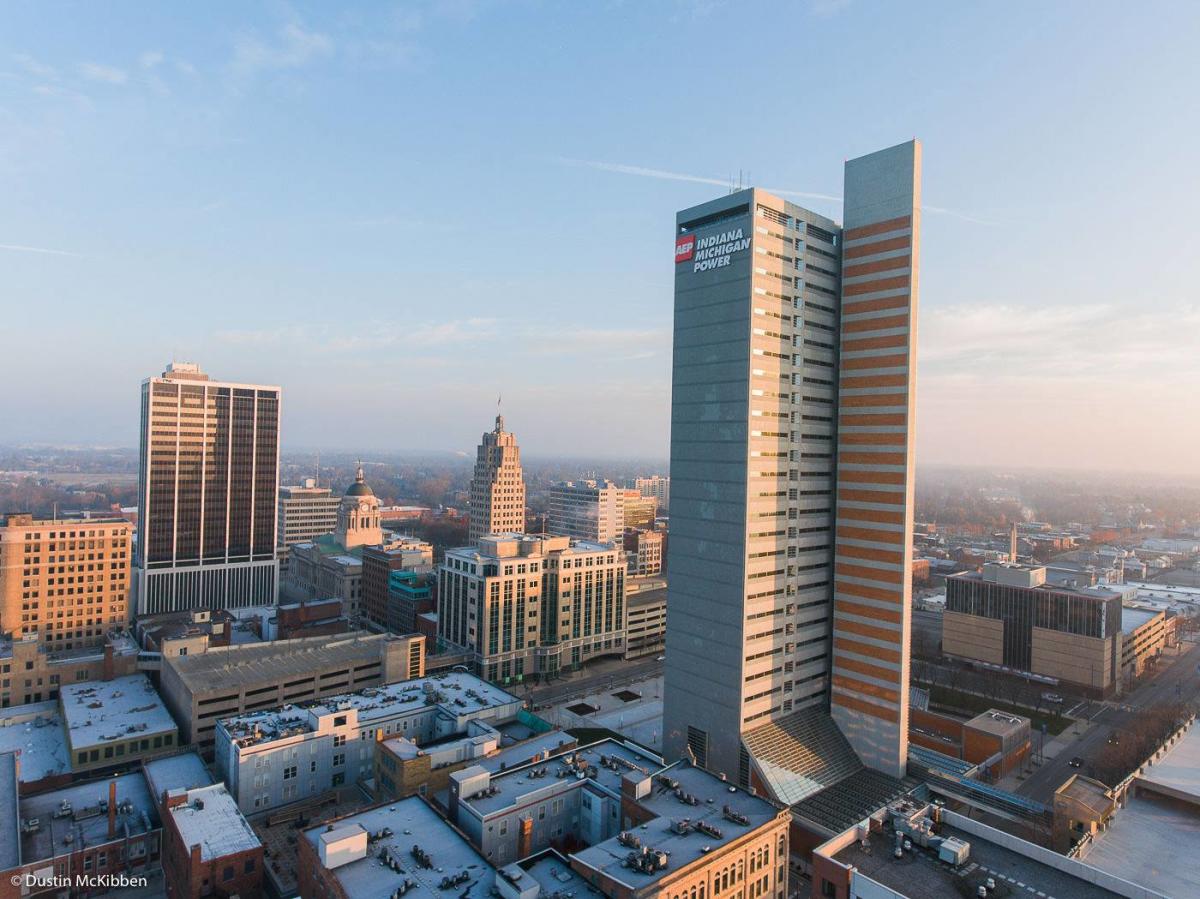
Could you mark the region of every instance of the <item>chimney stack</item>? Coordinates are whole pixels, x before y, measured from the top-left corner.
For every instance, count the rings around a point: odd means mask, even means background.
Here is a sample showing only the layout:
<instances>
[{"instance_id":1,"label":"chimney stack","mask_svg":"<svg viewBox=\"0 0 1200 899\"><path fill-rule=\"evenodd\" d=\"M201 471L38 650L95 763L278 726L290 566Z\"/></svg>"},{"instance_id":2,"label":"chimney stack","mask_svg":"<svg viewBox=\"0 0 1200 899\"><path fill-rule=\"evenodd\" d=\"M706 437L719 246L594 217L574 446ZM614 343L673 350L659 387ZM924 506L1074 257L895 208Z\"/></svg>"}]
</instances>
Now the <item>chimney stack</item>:
<instances>
[{"instance_id":1,"label":"chimney stack","mask_svg":"<svg viewBox=\"0 0 1200 899\"><path fill-rule=\"evenodd\" d=\"M115 838L116 830L117 795L115 779L109 781L108 818L108 839L111 840Z\"/></svg>"},{"instance_id":2,"label":"chimney stack","mask_svg":"<svg viewBox=\"0 0 1200 899\"><path fill-rule=\"evenodd\" d=\"M1010 537L1010 562L1017 563L1018 537L1018 530L1017 523L1014 521L1011 526Z\"/></svg>"}]
</instances>

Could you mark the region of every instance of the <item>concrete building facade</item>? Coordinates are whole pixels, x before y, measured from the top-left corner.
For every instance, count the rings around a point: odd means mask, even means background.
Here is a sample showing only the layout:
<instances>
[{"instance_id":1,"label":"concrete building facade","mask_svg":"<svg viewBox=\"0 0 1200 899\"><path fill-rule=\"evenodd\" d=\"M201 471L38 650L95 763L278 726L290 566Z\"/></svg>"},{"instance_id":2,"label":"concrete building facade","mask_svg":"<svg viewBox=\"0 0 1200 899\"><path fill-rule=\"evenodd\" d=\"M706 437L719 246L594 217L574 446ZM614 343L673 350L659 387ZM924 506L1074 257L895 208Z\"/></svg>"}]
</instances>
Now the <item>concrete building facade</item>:
<instances>
[{"instance_id":1,"label":"concrete building facade","mask_svg":"<svg viewBox=\"0 0 1200 899\"><path fill-rule=\"evenodd\" d=\"M552 533L595 542L620 542L625 528L624 505L625 491L609 481L588 480L553 484L550 489L547 529Z\"/></svg>"},{"instance_id":2,"label":"concrete building facade","mask_svg":"<svg viewBox=\"0 0 1200 899\"><path fill-rule=\"evenodd\" d=\"M668 758L689 752L698 763L741 784L751 784L757 765L741 736L814 708L833 717L864 764L892 777L902 777L906 766L909 609L913 468L912 464L921 148L914 140L845 164L845 226L757 189L742 190L677 214L671 469L673 483L664 738Z\"/></svg>"},{"instance_id":3,"label":"concrete building facade","mask_svg":"<svg viewBox=\"0 0 1200 899\"><path fill-rule=\"evenodd\" d=\"M277 534L280 407L280 387L213 381L194 364L172 363L160 377L150 377L142 383L139 488L139 535L135 560L135 595L138 615L199 608L229 608L275 604L278 595Z\"/></svg>"},{"instance_id":4,"label":"concrete building facade","mask_svg":"<svg viewBox=\"0 0 1200 899\"><path fill-rule=\"evenodd\" d=\"M1127 606L1138 590L1120 585L1064 586L1048 583L1045 566L988 563L978 572L965 572L947 579L947 597L943 623L943 650L946 654L1024 673L1030 673L1053 678L1103 694L1123 690L1162 654L1169 638L1165 611Z\"/></svg>"},{"instance_id":5,"label":"concrete building facade","mask_svg":"<svg viewBox=\"0 0 1200 899\"><path fill-rule=\"evenodd\" d=\"M665 647L667 612L667 591L665 582L647 584L646 588L627 593L626 650L625 657L629 659L661 654Z\"/></svg>"},{"instance_id":6,"label":"concrete building facade","mask_svg":"<svg viewBox=\"0 0 1200 899\"><path fill-rule=\"evenodd\" d=\"M644 496L651 496L656 499L658 508L662 510L668 510L670 503L670 476L655 475L648 477L639 477L628 483L632 488L636 489Z\"/></svg>"},{"instance_id":7,"label":"concrete building facade","mask_svg":"<svg viewBox=\"0 0 1200 899\"><path fill-rule=\"evenodd\" d=\"M337 694L407 680L424 674L424 639L418 636L370 635L358 631L340 638L318 637L213 648L202 654L164 659L160 682L161 696L179 724L181 742L195 744L198 752L211 759L218 720L256 710L269 709L292 703L317 700Z\"/></svg>"},{"instance_id":8,"label":"concrete building facade","mask_svg":"<svg viewBox=\"0 0 1200 899\"><path fill-rule=\"evenodd\" d=\"M281 567L285 566L290 547L297 543L309 541L334 531L337 525L337 517L341 499L333 495L331 488L318 486L315 479L309 478L299 485L280 487L277 534L279 542L277 553Z\"/></svg>"}]
</instances>

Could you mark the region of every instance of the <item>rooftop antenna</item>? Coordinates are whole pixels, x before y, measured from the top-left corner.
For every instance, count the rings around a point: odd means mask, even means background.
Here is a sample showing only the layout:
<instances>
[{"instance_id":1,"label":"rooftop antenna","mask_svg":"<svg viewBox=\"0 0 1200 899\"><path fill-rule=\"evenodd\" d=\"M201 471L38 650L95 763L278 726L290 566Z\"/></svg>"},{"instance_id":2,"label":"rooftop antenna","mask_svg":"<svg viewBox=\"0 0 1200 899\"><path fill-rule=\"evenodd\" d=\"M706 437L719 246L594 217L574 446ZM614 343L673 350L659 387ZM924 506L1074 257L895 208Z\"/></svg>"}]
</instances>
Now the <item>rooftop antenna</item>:
<instances>
[{"instance_id":1,"label":"rooftop antenna","mask_svg":"<svg viewBox=\"0 0 1200 899\"><path fill-rule=\"evenodd\" d=\"M316 464L315 479L314 486L319 488L320 472L320 452L318 448L316 455Z\"/></svg>"}]
</instances>

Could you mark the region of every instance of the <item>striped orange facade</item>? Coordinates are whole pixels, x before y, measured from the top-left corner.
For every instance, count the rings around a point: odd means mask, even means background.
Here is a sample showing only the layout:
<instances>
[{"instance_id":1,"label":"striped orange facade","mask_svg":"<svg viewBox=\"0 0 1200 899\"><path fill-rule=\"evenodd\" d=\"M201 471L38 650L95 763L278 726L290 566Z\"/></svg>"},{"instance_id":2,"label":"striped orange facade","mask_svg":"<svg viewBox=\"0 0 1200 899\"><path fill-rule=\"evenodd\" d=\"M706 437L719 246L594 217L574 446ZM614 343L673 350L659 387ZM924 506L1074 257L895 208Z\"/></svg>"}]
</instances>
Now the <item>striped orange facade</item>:
<instances>
[{"instance_id":1,"label":"striped orange facade","mask_svg":"<svg viewBox=\"0 0 1200 899\"><path fill-rule=\"evenodd\" d=\"M847 164L840 328L838 450L831 712L866 764L901 777L906 767L913 497L913 428L919 245L920 145L915 141Z\"/></svg>"}]
</instances>

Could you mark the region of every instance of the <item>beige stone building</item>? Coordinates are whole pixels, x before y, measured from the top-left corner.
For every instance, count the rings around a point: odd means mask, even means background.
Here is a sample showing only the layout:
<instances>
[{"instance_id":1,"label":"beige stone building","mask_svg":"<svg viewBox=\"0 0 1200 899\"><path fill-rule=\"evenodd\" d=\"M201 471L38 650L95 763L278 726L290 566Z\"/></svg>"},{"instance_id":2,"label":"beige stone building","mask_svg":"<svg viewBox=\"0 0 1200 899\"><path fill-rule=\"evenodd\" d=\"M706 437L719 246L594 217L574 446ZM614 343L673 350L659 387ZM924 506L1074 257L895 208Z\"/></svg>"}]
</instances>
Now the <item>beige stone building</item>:
<instances>
[{"instance_id":1,"label":"beige stone building","mask_svg":"<svg viewBox=\"0 0 1200 899\"><path fill-rule=\"evenodd\" d=\"M132 637L123 632L112 632L103 645L71 650L52 651L32 638L0 641L0 706L5 708L57 699L62 686L87 681L107 680L135 673L138 669L138 646Z\"/></svg>"},{"instance_id":2,"label":"beige stone building","mask_svg":"<svg viewBox=\"0 0 1200 899\"><path fill-rule=\"evenodd\" d=\"M520 533L525 531L525 487L520 460L520 451L513 433L504 430L504 417L497 415L494 430L482 435L470 489L470 507L469 540L474 543L487 534L502 533Z\"/></svg>"},{"instance_id":3,"label":"beige stone building","mask_svg":"<svg viewBox=\"0 0 1200 899\"><path fill-rule=\"evenodd\" d=\"M662 573L663 557L664 535L661 531L640 529L625 532L624 546L627 553L631 575L641 577L652 576Z\"/></svg>"},{"instance_id":4,"label":"beige stone building","mask_svg":"<svg viewBox=\"0 0 1200 899\"><path fill-rule=\"evenodd\" d=\"M577 667L592 658L624 652L626 562L622 551L611 544L575 540L565 536L502 534L482 537L476 546L449 550L439 571L438 604L438 635L446 644L471 653L473 670L490 681L507 682Z\"/></svg>"},{"instance_id":5,"label":"beige stone building","mask_svg":"<svg viewBox=\"0 0 1200 899\"><path fill-rule=\"evenodd\" d=\"M38 520L27 514L9 515L0 529L0 631L18 640L34 639L51 651L70 650L103 646L110 631L124 628L128 620L132 527L126 519Z\"/></svg>"}]
</instances>

